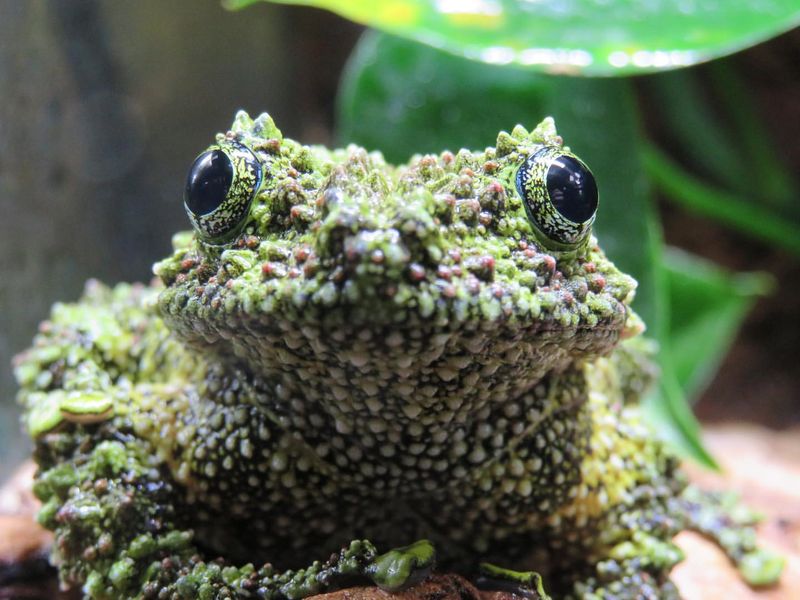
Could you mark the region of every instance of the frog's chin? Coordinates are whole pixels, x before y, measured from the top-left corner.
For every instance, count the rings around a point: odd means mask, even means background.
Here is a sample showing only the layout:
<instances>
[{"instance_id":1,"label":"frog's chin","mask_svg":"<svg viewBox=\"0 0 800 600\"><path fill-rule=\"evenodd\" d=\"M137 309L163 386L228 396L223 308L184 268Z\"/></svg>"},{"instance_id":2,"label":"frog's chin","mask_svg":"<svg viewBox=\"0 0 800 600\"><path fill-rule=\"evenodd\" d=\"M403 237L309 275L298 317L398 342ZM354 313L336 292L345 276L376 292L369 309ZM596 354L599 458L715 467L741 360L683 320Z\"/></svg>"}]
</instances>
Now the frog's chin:
<instances>
[{"instance_id":1,"label":"frog's chin","mask_svg":"<svg viewBox=\"0 0 800 600\"><path fill-rule=\"evenodd\" d=\"M243 327L238 335L218 338L212 347L218 357L243 369L265 384L287 406L312 406L335 417L337 422L366 421L372 416L382 420L406 420L414 418L458 421L487 405L515 398L528 391L552 372L561 372L583 359L608 352L618 342L622 322L607 327L569 331L542 323L482 322L453 327L411 318L403 323L380 326L343 322L336 326L274 324ZM206 344L195 337L194 344Z\"/></svg>"},{"instance_id":2,"label":"frog's chin","mask_svg":"<svg viewBox=\"0 0 800 600\"><path fill-rule=\"evenodd\" d=\"M475 293L433 299L422 284L399 291L394 295L363 295L366 285L351 293L346 281L332 286L328 297L322 287L282 279L274 284L264 281L257 286L207 284L199 295L196 286L176 285L166 289L158 300L162 315L168 326L187 343L251 374L283 396L283 400L307 405L309 400L332 413L343 411L401 419L411 414L425 414L432 406L448 406L455 416L459 411L505 400L529 390L550 373L562 371L583 360L608 353L619 340L629 314L625 302L610 294L592 296L591 303L565 290L532 296L527 304L516 298L510 285L505 290L499 281L480 285Z\"/></svg>"}]
</instances>

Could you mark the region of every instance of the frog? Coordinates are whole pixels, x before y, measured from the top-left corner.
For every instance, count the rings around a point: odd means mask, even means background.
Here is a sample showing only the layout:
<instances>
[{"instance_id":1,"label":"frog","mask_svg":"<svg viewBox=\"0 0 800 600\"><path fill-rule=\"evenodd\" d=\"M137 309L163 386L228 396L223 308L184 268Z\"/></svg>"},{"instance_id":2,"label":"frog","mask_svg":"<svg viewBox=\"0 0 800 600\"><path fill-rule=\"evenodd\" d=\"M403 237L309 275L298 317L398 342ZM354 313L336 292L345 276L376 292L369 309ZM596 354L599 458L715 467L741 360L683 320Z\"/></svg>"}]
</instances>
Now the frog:
<instances>
[{"instance_id":1,"label":"frog","mask_svg":"<svg viewBox=\"0 0 800 600\"><path fill-rule=\"evenodd\" d=\"M782 559L757 545L753 526L758 517L725 494L702 492L688 485L676 455L656 437L642 415L641 401L658 375L654 347L632 305L637 284L604 254L592 229L600 202L597 181L586 163L569 149L549 116L529 131L519 124L483 150L418 154L401 166L388 165L381 153L352 145L334 150L285 138L271 117L239 111L230 127L192 162L182 201L192 228L172 237L173 253L155 264L152 283L109 286L90 280L80 301L57 304L15 366L24 425L34 443L39 523L54 532L52 556L64 588L78 588L86 598L254 598L295 600L369 581L390 593L407 589L437 571L462 573L484 589L508 591L529 598L678 598L668 572L683 556L672 540L681 529L698 529L720 545L752 585L771 584L781 575Z\"/></svg>"}]
</instances>

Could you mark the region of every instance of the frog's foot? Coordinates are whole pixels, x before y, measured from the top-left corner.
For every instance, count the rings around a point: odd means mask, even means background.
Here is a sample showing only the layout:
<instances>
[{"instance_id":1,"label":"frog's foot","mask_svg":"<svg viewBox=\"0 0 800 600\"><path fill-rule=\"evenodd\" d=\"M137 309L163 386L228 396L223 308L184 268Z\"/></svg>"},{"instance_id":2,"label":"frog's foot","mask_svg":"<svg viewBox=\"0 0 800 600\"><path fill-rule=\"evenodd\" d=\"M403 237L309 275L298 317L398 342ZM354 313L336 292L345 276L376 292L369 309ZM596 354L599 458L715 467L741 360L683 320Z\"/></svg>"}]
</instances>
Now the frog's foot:
<instances>
[{"instance_id":1,"label":"frog's foot","mask_svg":"<svg viewBox=\"0 0 800 600\"><path fill-rule=\"evenodd\" d=\"M604 559L597 562L586 578L573 584L570 597L580 598L584 600L597 600L609 598L620 600L677 600L680 596L675 586L669 579L668 574L672 567L683 559L683 554L679 548L670 542L643 531L634 531L628 539L613 546Z\"/></svg>"},{"instance_id":2,"label":"frog's foot","mask_svg":"<svg viewBox=\"0 0 800 600\"><path fill-rule=\"evenodd\" d=\"M755 526L763 517L740 503L736 494L703 491L690 485L676 501L680 503L680 512L685 520L685 527L699 532L716 542L736 565L743 578L752 586L763 586L777 583L786 562L783 557L757 546Z\"/></svg>"},{"instance_id":3,"label":"frog's foot","mask_svg":"<svg viewBox=\"0 0 800 600\"><path fill-rule=\"evenodd\" d=\"M392 592L403 590L423 580L431 571L435 558L433 545L425 540L378 555L373 544L365 540L355 540L324 563L316 561L307 568L277 572L268 564L256 570L250 564L243 567L223 566L216 563L197 562L186 566L174 573L161 573L162 578L174 581L160 593L177 593L178 598L200 598L219 599L232 597L254 597L266 600L300 600L310 596L343 588L367 578L383 589Z\"/></svg>"},{"instance_id":4,"label":"frog's foot","mask_svg":"<svg viewBox=\"0 0 800 600\"><path fill-rule=\"evenodd\" d=\"M551 600L544 589L541 574L532 571L522 572L503 568L487 563L480 563L478 573L475 583L478 588L486 590L508 592L512 594L533 600Z\"/></svg>"}]
</instances>

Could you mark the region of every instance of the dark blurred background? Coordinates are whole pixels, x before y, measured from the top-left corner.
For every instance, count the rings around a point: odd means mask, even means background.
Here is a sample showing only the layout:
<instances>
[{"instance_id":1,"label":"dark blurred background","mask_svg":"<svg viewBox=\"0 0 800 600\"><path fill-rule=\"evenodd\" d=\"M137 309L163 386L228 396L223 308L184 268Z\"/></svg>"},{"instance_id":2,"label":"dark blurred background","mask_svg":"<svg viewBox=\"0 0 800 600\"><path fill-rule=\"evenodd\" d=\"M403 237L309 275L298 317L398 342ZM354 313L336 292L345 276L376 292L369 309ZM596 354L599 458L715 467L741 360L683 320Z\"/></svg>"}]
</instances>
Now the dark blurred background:
<instances>
[{"instance_id":1,"label":"dark blurred background","mask_svg":"<svg viewBox=\"0 0 800 600\"><path fill-rule=\"evenodd\" d=\"M29 451L20 430L10 363L14 354L25 348L54 300L76 300L86 279L94 276L106 282L150 279L150 264L168 252L171 234L188 226L180 201L186 167L217 131L227 129L236 110L269 111L285 134L308 143L332 143L336 93L340 72L361 31L348 21L318 10L260 4L238 13L225 12L218 0L188 0L121 2L110 0L0 0L0 204L4 217L0 226L0 272L5 282L0 288L0 480ZM798 370L800 266L790 255L664 205L667 240L737 270L764 270L773 273L779 284L774 294L758 303L717 377L696 408L706 420L749 419L777 427L800 423L800 376ZM800 169L800 35L795 31L737 56L774 138L795 173ZM669 132L658 131L658 99L648 95L646 76L639 80L650 128L669 146Z\"/></svg>"},{"instance_id":2,"label":"dark blurred background","mask_svg":"<svg viewBox=\"0 0 800 600\"><path fill-rule=\"evenodd\" d=\"M96 277L108 283L150 279L152 262L169 252L171 234L188 226L180 198L187 167L219 130L226 130L239 107L255 113L268 109L285 134L308 142L329 143L339 72L361 30L348 22L325 12L263 4L235 14L222 9L219 0L119 1L0 0L0 203L3 217L0 227L0 272L7 283L0 288L0 479L29 451L21 436L11 365L12 356L26 347L54 300L76 300L87 278Z\"/></svg>"}]
</instances>

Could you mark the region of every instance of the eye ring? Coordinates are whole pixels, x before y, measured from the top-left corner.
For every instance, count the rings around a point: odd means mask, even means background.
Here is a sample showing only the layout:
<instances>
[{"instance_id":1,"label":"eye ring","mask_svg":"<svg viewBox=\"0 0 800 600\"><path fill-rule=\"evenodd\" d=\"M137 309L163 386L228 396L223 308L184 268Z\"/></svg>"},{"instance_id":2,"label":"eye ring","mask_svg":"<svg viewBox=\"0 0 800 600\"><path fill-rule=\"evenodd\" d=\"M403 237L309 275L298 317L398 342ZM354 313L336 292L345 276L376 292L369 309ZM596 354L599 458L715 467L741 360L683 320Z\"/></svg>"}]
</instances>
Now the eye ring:
<instances>
[{"instance_id":1,"label":"eye ring","mask_svg":"<svg viewBox=\"0 0 800 600\"><path fill-rule=\"evenodd\" d=\"M557 249L573 248L588 236L595 218L599 200L595 178L587 166L575 155L558 147L545 146L525 159L518 169L516 176L517 192L523 200L526 212L535 230L544 243Z\"/></svg>"},{"instance_id":2,"label":"eye ring","mask_svg":"<svg viewBox=\"0 0 800 600\"><path fill-rule=\"evenodd\" d=\"M194 228L202 239L209 242L220 242L228 240L236 234L246 219L252 200L262 181L262 169L261 164L252 151L244 145L232 142L224 142L210 146L196 158L189 170L184 191L184 208Z\"/></svg>"}]
</instances>

